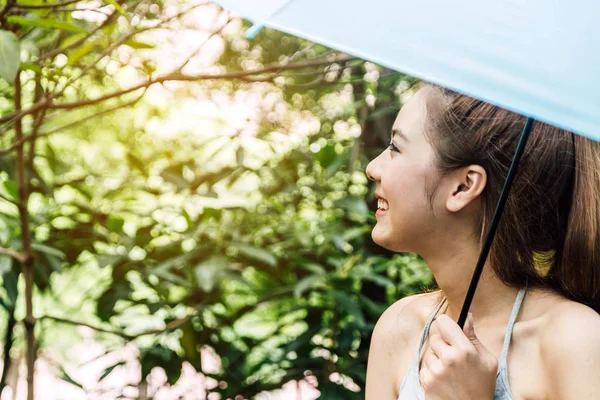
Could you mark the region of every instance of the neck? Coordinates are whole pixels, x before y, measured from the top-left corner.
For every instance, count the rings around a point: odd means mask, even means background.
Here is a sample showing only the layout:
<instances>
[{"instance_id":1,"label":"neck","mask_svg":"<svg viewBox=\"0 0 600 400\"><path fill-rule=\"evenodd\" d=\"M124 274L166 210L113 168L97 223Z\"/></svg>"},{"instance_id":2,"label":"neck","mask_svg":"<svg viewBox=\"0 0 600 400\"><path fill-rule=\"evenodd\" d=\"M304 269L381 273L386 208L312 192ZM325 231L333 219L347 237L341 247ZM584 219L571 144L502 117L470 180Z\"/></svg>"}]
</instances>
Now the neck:
<instances>
[{"instance_id":1,"label":"neck","mask_svg":"<svg viewBox=\"0 0 600 400\"><path fill-rule=\"evenodd\" d=\"M475 245L469 246L465 240L460 245L453 248L458 250L447 249L443 252L438 251L423 258L431 270L439 287L443 292L447 300L446 314L456 322L460 314L479 254L479 246ZM469 310L473 315L474 320L484 324L505 323L506 315L510 315L518 290L508 286L499 280L493 272L489 264L485 264Z\"/></svg>"}]
</instances>

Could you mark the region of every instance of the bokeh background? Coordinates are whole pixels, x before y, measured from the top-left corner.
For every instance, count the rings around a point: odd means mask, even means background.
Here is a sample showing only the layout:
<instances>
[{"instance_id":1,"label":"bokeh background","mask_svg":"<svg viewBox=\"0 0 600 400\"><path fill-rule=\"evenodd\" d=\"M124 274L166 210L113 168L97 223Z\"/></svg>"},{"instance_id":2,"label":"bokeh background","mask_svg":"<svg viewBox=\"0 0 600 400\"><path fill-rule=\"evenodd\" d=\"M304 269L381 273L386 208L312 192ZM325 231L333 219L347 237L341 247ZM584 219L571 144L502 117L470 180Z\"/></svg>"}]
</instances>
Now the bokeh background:
<instances>
[{"instance_id":1,"label":"bokeh background","mask_svg":"<svg viewBox=\"0 0 600 400\"><path fill-rule=\"evenodd\" d=\"M390 303L430 286L433 280L423 261L413 254L392 254L373 243L369 234L375 222L374 188L363 173L367 162L387 146L393 121L402 104L415 91L415 78L267 28L250 41L243 36L250 23L208 1L102 0L84 1L0 0L0 287L1 399L363 399L369 341L375 322Z\"/></svg>"}]
</instances>

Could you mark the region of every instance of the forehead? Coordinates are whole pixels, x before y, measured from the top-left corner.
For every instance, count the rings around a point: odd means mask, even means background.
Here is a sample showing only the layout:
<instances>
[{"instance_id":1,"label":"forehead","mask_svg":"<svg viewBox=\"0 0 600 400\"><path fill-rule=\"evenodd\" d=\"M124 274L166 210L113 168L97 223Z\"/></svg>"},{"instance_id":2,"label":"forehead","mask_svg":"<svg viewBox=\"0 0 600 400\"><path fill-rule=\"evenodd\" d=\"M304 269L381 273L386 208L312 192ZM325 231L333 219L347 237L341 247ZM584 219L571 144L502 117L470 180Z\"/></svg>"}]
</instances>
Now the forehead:
<instances>
[{"instance_id":1,"label":"forehead","mask_svg":"<svg viewBox=\"0 0 600 400\"><path fill-rule=\"evenodd\" d=\"M424 133L427 116L426 98L428 94L428 88L424 87L416 92L403 106L399 112L393 125L392 132L397 131L402 131L409 141L417 140L420 138L424 138Z\"/></svg>"}]
</instances>

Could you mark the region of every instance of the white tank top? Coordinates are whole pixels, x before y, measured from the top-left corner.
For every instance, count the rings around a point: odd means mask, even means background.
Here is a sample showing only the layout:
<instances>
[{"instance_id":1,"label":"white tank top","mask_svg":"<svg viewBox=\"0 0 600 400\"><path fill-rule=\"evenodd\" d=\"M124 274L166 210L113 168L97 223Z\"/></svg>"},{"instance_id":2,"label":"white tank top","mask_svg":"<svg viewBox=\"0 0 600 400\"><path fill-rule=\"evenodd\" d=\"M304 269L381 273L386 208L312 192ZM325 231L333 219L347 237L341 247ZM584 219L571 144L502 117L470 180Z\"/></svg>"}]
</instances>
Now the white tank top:
<instances>
[{"instance_id":1,"label":"white tank top","mask_svg":"<svg viewBox=\"0 0 600 400\"><path fill-rule=\"evenodd\" d=\"M513 328L524 296L527 288L521 288L517 295L509 321L505 335L503 347L498 363L498 370L495 389L494 400L514 400L509 386L506 358L512 335ZM401 385L398 400L424 400L424 392L420 384L419 377L419 362L422 348L427 337L431 323L445 302L445 298L429 318L421 335L420 344Z\"/></svg>"}]
</instances>

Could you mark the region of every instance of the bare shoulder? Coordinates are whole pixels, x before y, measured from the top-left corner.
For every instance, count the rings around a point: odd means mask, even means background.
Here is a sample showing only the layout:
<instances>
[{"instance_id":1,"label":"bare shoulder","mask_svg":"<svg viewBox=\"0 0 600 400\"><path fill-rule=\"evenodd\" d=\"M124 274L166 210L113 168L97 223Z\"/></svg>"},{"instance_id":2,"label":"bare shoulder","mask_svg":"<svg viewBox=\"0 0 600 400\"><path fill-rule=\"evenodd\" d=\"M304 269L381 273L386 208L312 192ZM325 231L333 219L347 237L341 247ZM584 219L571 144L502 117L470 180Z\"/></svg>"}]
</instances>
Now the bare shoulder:
<instances>
[{"instance_id":1,"label":"bare shoulder","mask_svg":"<svg viewBox=\"0 0 600 400\"><path fill-rule=\"evenodd\" d=\"M553 353L565 348L565 346L570 344L578 346L584 345L586 340L590 340L596 343L600 342L598 339L600 336L600 315L592 308L577 302L563 298L562 300L553 305L546 318L543 329L544 333L541 344L543 349Z\"/></svg>"},{"instance_id":2,"label":"bare shoulder","mask_svg":"<svg viewBox=\"0 0 600 400\"><path fill-rule=\"evenodd\" d=\"M428 317L435 308L438 297L436 292L413 295L405 297L395 302L382 314L377 323L373 334L382 339L403 340L408 339L413 333L421 331Z\"/></svg>"},{"instance_id":3,"label":"bare shoulder","mask_svg":"<svg viewBox=\"0 0 600 400\"><path fill-rule=\"evenodd\" d=\"M437 293L426 293L402 298L387 308L376 323L371 340L367 370L367 385L366 396L367 400L374 399L380 399L397 398L399 387L418 344L419 336L428 316L433 310L436 304Z\"/></svg>"},{"instance_id":4,"label":"bare shoulder","mask_svg":"<svg viewBox=\"0 0 600 400\"><path fill-rule=\"evenodd\" d=\"M540 343L541 353L545 359L547 377L557 398L564 399L579 398L600 398L600 383L597 378L600 374L600 314L588 306L570 300L564 299L553 306L546 319Z\"/></svg>"}]
</instances>

